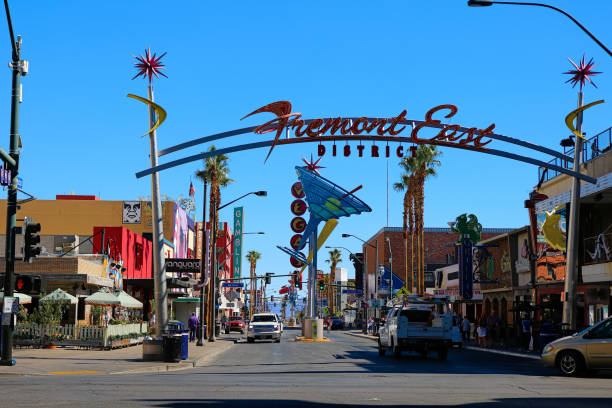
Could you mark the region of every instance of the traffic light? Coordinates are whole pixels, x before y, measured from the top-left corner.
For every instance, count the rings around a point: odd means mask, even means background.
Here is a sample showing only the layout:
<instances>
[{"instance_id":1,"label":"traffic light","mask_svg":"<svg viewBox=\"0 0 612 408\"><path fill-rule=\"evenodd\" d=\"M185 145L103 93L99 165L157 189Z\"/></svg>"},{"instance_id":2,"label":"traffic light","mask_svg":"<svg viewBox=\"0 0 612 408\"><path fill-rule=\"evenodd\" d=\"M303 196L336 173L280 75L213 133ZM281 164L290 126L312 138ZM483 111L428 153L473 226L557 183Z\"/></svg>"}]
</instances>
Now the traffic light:
<instances>
[{"instance_id":1,"label":"traffic light","mask_svg":"<svg viewBox=\"0 0 612 408\"><path fill-rule=\"evenodd\" d=\"M36 293L40 293L41 289L41 281L40 277L28 275L17 275L15 282L15 291L26 294Z\"/></svg>"},{"instance_id":2,"label":"traffic light","mask_svg":"<svg viewBox=\"0 0 612 408\"><path fill-rule=\"evenodd\" d=\"M40 223L36 223L33 219L25 218L24 221L24 225L25 229L24 234L24 262L31 262L31 258L35 258L41 253L41 249L38 245L40 242L40 235L37 234L41 231L41 227Z\"/></svg>"},{"instance_id":3,"label":"traffic light","mask_svg":"<svg viewBox=\"0 0 612 408\"><path fill-rule=\"evenodd\" d=\"M265 278L265 283L266 285L271 284L271 275L272 277L273 273L266 273Z\"/></svg>"},{"instance_id":4,"label":"traffic light","mask_svg":"<svg viewBox=\"0 0 612 408\"><path fill-rule=\"evenodd\" d=\"M325 280L321 279L318 281L319 291L323 291L324 289L324 281Z\"/></svg>"},{"instance_id":5,"label":"traffic light","mask_svg":"<svg viewBox=\"0 0 612 408\"><path fill-rule=\"evenodd\" d=\"M377 287L380 287L382 282L382 277L383 276L379 275L377 277Z\"/></svg>"},{"instance_id":6,"label":"traffic light","mask_svg":"<svg viewBox=\"0 0 612 408\"><path fill-rule=\"evenodd\" d=\"M270 302L274 302L274 296L270 296Z\"/></svg>"}]
</instances>

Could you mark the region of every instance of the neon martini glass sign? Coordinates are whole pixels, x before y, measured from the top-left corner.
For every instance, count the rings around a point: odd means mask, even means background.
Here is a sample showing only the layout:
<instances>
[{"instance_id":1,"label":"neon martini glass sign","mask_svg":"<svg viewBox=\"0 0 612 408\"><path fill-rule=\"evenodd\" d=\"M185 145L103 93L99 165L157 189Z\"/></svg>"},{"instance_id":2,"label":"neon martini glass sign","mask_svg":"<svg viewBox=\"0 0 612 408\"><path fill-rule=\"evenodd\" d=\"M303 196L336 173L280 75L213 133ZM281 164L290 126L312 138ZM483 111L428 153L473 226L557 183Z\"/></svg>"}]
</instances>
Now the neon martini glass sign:
<instances>
[{"instance_id":1,"label":"neon martini glass sign","mask_svg":"<svg viewBox=\"0 0 612 408\"><path fill-rule=\"evenodd\" d=\"M314 172L302 167L296 166L296 171L305 193L305 199L308 204L310 214L311 215L298 248L298 251L302 249L308 239L317 228L319 223L331 219L336 219L366 212L371 212L371 208L365 203L353 194L359 187L350 192Z\"/></svg>"}]
</instances>

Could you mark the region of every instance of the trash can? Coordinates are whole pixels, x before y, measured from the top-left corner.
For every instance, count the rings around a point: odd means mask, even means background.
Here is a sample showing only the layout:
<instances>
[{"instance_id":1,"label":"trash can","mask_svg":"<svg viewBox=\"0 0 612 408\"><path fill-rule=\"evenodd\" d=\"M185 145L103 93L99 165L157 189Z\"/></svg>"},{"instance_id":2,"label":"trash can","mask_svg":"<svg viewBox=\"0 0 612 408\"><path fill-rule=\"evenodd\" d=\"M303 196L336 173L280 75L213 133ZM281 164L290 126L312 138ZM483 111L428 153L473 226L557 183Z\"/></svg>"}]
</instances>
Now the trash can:
<instances>
[{"instance_id":1,"label":"trash can","mask_svg":"<svg viewBox=\"0 0 612 408\"><path fill-rule=\"evenodd\" d=\"M189 339L189 331L183 331L182 335L181 336L182 340L181 345L181 359L184 360L188 359Z\"/></svg>"},{"instance_id":2,"label":"trash can","mask_svg":"<svg viewBox=\"0 0 612 408\"><path fill-rule=\"evenodd\" d=\"M172 334L181 334L185 329L185 324L181 322L177 321L169 321L168 324L168 332Z\"/></svg>"},{"instance_id":3,"label":"trash can","mask_svg":"<svg viewBox=\"0 0 612 408\"><path fill-rule=\"evenodd\" d=\"M203 326L202 332L203 336L203 340L206 339L207 339L207 326L205 323Z\"/></svg>"},{"instance_id":4,"label":"trash can","mask_svg":"<svg viewBox=\"0 0 612 408\"><path fill-rule=\"evenodd\" d=\"M170 335L165 335L163 338L162 346L164 361L169 362L178 362L181 360L182 334L172 334Z\"/></svg>"}]
</instances>

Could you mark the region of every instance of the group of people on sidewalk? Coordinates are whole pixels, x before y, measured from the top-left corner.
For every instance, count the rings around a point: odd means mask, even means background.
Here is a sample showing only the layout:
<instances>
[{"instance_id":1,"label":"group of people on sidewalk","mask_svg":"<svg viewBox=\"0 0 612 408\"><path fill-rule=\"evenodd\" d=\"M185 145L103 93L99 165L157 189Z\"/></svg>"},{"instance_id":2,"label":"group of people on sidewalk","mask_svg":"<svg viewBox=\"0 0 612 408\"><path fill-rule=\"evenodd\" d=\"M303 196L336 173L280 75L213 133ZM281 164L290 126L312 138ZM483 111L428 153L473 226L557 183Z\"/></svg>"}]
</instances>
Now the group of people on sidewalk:
<instances>
[{"instance_id":1,"label":"group of people on sidewalk","mask_svg":"<svg viewBox=\"0 0 612 408\"><path fill-rule=\"evenodd\" d=\"M519 349L526 352L531 351L540 352L544 345L555 337L554 331L551 323L545 323L541 324L539 320L530 318L529 313L523 313L520 317L515 329L509 328L507 324L504 320L497 316L495 312L492 312L487 316L484 312L477 321L473 322L466 317L457 316L456 324L459 328L464 343L468 343L472 340L476 340L476 344L480 347L487 348L504 348L508 346L518 346ZM518 338L518 343L514 340Z\"/></svg>"}]
</instances>

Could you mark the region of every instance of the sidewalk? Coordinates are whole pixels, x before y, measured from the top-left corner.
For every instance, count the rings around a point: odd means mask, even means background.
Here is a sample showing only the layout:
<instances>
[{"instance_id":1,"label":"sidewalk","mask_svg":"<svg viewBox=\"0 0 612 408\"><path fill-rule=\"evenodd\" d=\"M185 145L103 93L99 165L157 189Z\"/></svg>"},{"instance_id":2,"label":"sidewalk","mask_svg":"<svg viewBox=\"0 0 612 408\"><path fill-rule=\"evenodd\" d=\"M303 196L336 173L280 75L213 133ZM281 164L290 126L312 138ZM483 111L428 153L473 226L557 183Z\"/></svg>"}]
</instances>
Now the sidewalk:
<instances>
[{"instance_id":1,"label":"sidewalk","mask_svg":"<svg viewBox=\"0 0 612 408\"><path fill-rule=\"evenodd\" d=\"M476 346L476 342L471 341L467 344L463 344L463 348L467 350L478 351L511 356L540 360L540 355L535 352L526 352L519 349L510 348L492 347L484 348ZM350 331L344 331L344 333L353 336L369 339L377 342L379 337L365 334L360 330L352 330Z\"/></svg>"},{"instance_id":2,"label":"sidewalk","mask_svg":"<svg viewBox=\"0 0 612 408\"><path fill-rule=\"evenodd\" d=\"M18 362L14 367L0 366L0 378L4 376L72 375L97 374L158 373L162 372L182 370L204 365L210 360L233 346L235 338L221 337L215 343L205 342L204 347L197 347L194 343L190 343L189 352L189 358L178 363L170 363L155 361L148 362L142 361L142 345L112 350L81 350L74 348L42 349L13 349L13 359Z\"/></svg>"}]
</instances>

